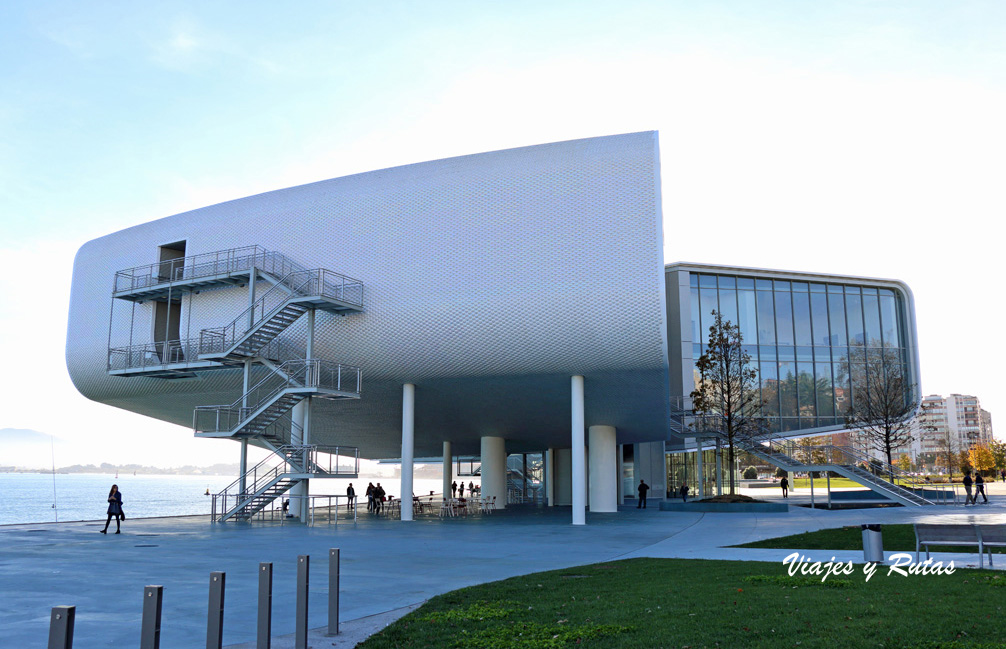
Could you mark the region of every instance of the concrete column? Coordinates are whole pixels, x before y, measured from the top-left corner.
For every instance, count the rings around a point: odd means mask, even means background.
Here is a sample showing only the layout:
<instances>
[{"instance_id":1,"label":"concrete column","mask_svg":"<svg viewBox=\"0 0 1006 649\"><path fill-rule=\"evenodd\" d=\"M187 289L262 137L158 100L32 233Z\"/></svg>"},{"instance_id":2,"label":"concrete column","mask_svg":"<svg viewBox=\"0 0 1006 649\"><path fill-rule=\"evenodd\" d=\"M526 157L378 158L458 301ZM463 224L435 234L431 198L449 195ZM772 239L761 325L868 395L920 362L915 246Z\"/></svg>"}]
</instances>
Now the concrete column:
<instances>
[{"instance_id":1,"label":"concrete column","mask_svg":"<svg viewBox=\"0 0 1006 649\"><path fill-rule=\"evenodd\" d=\"M696 500L704 498L704 488L705 486L703 466L703 458L702 439L697 437L696 440L697 448L696 452L697 456L697 465L696 469L698 476L698 486Z\"/></svg>"},{"instance_id":2,"label":"concrete column","mask_svg":"<svg viewBox=\"0 0 1006 649\"><path fill-rule=\"evenodd\" d=\"M546 505L550 507L555 506L555 450L549 447L545 452L544 464L545 488Z\"/></svg>"},{"instance_id":3,"label":"concrete column","mask_svg":"<svg viewBox=\"0 0 1006 649\"><path fill-rule=\"evenodd\" d=\"M617 448L615 427L610 426L597 425L589 427L588 432L590 507L592 512L617 512L617 484L615 479L617 463L616 452Z\"/></svg>"},{"instance_id":4,"label":"concrete column","mask_svg":"<svg viewBox=\"0 0 1006 649\"><path fill-rule=\"evenodd\" d=\"M242 495L247 492L247 484L246 475L248 471L248 440L243 437L240 441L239 476L240 474L239 490Z\"/></svg>"},{"instance_id":5,"label":"concrete column","mask_svg":"<svg viewBox=\"0 0 1006 649\"><path fill-rule=\"evenodd\" d=\"M585 525L586 487L585 464L586 459L584 438L585 418L584 393L584 376L575 375L571 377L571 436L572 490L572 525Z\"/></svg>"},{"instance_id":6,"label":"concrete column","mask_svg":"<svg viewBox=\"0 0 1006 649\"><path fill-rule=\"evenodd\" d=\"M506 505L506 462L505 441L503 437L481 437L481 475L482 497L496 498L496 509L504 509Z\"/></svg>"},{"instance_id":7,"label":"concrete column","mask_svg":"<svg viewBox=\"0 0 1006 649\"><path fill-rule=\"evenodd\" d=\"M624 502L624 482L623 478L624 472L624 445L618 443L616 453L616 474L617 496L617 505L621 506Z\"/></svg>"},{"instance_id":8,"label":"concrete column","mask_svg":"<svg viewBox=\"0 0 1006 649\"><path fill-rule=\"evenodd\" d=\"M413 495L413 468L414 446L414 424L415 388L414 384L406 383L403 388L402 441L401 490L401 521L413 521L412 499Z\"/></svg>"},{"instance_id":9,"label":"concrete column","mask_svg":"<svg viewBox=\"0 0 1006 649\"><path fill-rule=\"evenodd\" d=\"M314 359L314 340L316 316L316 310L312 308L308 312L307 340L306 345L306 359Z\"/></svg>"},{"instance_id":10,"label":"concrete column","mask_svg":"<svg viewBox=\"0 0 1006 649\"><path fill-rule=\"evenodd\" d=\"M248 444L247 439L241 439L241 446L239 468L239 490L243 495L247 490L247 479L246 474L248 469L247 462L247 454ZM247 407L247 394L250 388L251 360L244 361L243 374L242 407ZM252 283L252 299L254 295L254 287Z\"/></svg>"},{"instance_id":11,"label":"concrete column","mask_svg":"<svg viewBox=\"0 0 1006 649\"><path fill-rule=\"evenodd\" d=\"M453 469L452 446L450 441L443 441L443 489L442 494L444 499L449 498L451 493L451 484L453 480Z\"/></svg>"}]
</instances>

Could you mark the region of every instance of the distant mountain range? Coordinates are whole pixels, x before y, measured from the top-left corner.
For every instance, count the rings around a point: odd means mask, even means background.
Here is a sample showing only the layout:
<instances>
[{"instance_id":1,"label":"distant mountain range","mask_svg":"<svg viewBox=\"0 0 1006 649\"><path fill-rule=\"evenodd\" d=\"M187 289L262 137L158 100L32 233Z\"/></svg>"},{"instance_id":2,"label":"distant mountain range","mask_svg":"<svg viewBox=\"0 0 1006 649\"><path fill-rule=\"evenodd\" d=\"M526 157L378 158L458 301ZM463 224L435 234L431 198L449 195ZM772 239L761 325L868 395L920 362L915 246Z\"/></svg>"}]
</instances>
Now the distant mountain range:
<instances>
[{"instance_id":1,"label":"distant mountain range","mask_svg":"<svg viewBox=\"0 0 1006 649\"><path fill-rule=\"evenodd\" d=\"M0 472L28 472L51 471L53 455L61 455L63 449L71 450L67 441L35 430L14 428L1 428L0 433ZM59 473L103 473L107 474L124 473L171 475L238 475L238 464L217 464L207 467L188 466L168 468L130 464L116 465L103 463L99 465L89 464L77 464L54 469Z\"/></svg>"}]
</instances>

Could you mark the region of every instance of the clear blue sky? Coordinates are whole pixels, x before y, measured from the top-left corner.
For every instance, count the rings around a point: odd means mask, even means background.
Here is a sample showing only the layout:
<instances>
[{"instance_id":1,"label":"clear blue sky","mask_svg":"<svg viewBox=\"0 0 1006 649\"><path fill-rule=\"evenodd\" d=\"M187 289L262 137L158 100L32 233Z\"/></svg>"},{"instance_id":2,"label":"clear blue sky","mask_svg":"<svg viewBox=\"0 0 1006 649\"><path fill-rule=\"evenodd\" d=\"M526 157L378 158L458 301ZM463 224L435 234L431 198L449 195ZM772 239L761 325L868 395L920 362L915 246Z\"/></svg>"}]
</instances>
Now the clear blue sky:
<instances>
[{"instance_id":1,"label":"clear blue sky","mask_svg":"<svg viewBox=\"0 0 1006 649\"><path fill-rule=\"evenodd\" d=\"M981 344L1004 315L998 280L1006 171L1006 2L737 2L555 2L301 3L280 9L273 3L143 3L6 2L0 12L0 339L7 367L2 374L0 427L30 428L64 437L80 459L174 464L235 459L235 446L191 438L190 432L84 401L67 379L63 357L70 268L77 247L92 238L144 221L259 192L399 164L580 137L656 129L661 137L666 261L697 261L904 279L917 294L924 393L977 393L985 407L1001 414L1003 348ZM100 451L92 442L100 433L114 442Z\"/></svg>"}]
</instances>

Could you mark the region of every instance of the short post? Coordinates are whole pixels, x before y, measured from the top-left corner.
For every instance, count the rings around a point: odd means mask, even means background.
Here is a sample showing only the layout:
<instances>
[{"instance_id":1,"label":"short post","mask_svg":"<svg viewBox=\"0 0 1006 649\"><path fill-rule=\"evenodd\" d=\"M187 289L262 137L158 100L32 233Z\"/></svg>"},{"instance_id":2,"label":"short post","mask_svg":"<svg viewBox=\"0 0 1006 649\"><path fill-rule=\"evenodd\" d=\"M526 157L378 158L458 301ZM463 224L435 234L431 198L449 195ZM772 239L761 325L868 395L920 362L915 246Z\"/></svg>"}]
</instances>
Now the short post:
<instances>
[{"instance_id":1,"label":"short post","mask_svg":"<svg viewBox=\"0 0 1006 649\"><path fill-rule=\"evenodd\" d=\"M302 555L298 556L297 573L296 596L295 625L295 649L307 649L308 609L309 563L309 555Z\"/></svg>"},{"instance_id":2,"label":"short post","mask_svg":"<svg viewBox=\"0 0 1006 649\"><path fill-rule=\"evenodd\" d=\"M207 628L206 645L207 649L221 649L223 628L224 610L225 572L211 572L210 579L207 621Z\"/></svg>"},{"instance_id":3,"label":"short post","mask_svg":"<svg viewBox=\"0 0 1006 649\"><path fill-rule=\"evenodd\" d=\"M331 636L339 634L339 593L340 571L340 548L330 549L329 560L329 584L328 607L328 631L327 635Z\"/></svg>"},{"instance_id":4,"label":"short post","mask_svg":"<svg viewBox=\"0 0 1006 649\"><path fill-rule=\"evenodd\" d=\"M257 649L270 649L271 643L272 584L273 578L273 566L271 562L260 563L258 588Z\"/></svg>"},{"instance_id":5,"label":"short post","mask_svg":"<svg viewBox=\"0 0 1006 649\"><path fill-rule=\"evenodd\" d=\"M51 609L50 625L48 645L48 649L72 649L75 614L75 606L56 606Z\"/></svg>"},{"instance_id":6,"label":"short post","mask_svg":"<svg viewBox=\"0 0 1006 649\"><path fill-rule=\"evenodd\" d=\"M144 588L143 599L141 631L141 649L159 649L161 618L162 608L163 586L157 585L149 585Z\"/></svg>"}]
</instances>

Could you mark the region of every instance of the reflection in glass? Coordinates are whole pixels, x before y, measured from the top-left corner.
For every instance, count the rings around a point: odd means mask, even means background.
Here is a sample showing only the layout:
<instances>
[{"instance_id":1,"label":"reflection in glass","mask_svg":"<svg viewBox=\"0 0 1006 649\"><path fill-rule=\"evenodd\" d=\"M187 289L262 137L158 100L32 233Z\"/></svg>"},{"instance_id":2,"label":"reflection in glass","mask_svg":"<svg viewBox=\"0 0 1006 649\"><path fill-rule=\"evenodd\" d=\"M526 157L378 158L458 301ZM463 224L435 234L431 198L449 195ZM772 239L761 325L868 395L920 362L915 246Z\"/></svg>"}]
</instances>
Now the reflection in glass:
<instances>
[{"instance_id":1,"label":"reflection in glass","mask_svg":"<svg viewBox=\"0 0 1006 649\"><path fill-rule=\"evenodd\" d=\"M811 325L810 302L810 296L806 293L799 293L793 292L793 311L795 330L795 340L797 345L811 345L813 340Z\"/></svg>"},{"instance_id":2,"label":"reflection in glass","mask_svg":"<svg viewBox=\"0 0 1006 649\"><path fill-rule=\"evenodd\" d=\"M759 344L775 344L776 339L775 334L775 317L773 305L773 296L772 292L758 290L757 295L758 329L758 338Z\"/></svg>"},{"instance_id":3,"label":"reflection in glass","mask_svg":"<svg viewBox=\"0 0 1006 649\"><path fill-rule=\"evenodd\" d=\"M879 300L876 295L863 295L863 304L865 327L865 340L867 345L872 346L882 346L882 338L880 321Z\"/></svg>"},{"instance_id":4,"label":"reflection in glass","mask_svg":"<svg viewBox=\"0 0 1006 649\"><path fill-rule=\"evenodd\" d=\"M793 324L793 318L791 296L789 292L776 292L775 297L776 323L776 334L778 345L794 345Z\"/></svg>"}]
</instances>

